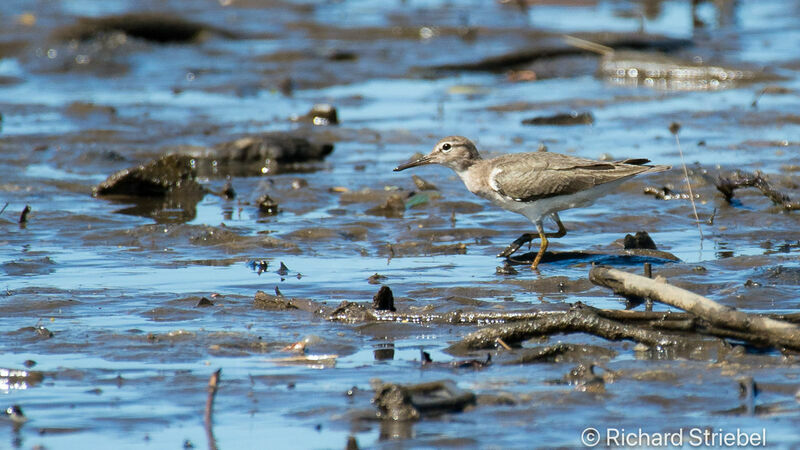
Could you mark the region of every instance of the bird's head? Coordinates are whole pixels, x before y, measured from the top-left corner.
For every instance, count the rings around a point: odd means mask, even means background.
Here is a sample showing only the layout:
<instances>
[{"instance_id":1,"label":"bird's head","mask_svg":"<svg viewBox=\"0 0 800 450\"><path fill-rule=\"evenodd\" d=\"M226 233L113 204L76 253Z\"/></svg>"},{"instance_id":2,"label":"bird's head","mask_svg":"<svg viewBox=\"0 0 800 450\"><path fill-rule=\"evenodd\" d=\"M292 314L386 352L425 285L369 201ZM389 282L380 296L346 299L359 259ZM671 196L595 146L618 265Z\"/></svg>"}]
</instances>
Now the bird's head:
<instances>
[{"instance_id":1,"label":"bird's head","mask_svg":"<svg viewBox=\"0 0 800 450\"><path fill-rule=\"evenodd\" d=\"M413 161L397 166L393 171L401 171L413 167L430 164L439 164L450 168L458 172L465 170L476 161L481 159L476 147L473 142L466 138L461 136L449 136L440 140L429 154Z\"/></svg>"}]
</instances>

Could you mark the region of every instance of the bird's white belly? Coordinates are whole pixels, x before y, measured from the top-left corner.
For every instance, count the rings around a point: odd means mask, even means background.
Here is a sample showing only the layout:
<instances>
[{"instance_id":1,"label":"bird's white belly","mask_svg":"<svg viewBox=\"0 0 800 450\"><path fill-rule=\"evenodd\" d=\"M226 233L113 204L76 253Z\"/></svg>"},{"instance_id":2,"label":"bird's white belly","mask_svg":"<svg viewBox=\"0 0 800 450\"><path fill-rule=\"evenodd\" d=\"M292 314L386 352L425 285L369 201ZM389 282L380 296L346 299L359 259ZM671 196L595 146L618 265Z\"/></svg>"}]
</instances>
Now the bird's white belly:
<instances>
[{"instance_id":1,"label":"bird's white belly","mask_svg":"<svg viewBox=\"0 0 800 450\"><path fill-rule=\"evenodd\" d=\"M544 217L549 214L573 208L587 206L591 204L598 198L613 190L626 180L619 180L596 186L591 189L568 195L559 195L530 202L517 201L510 198L493 192L489 196L484 196L496 205L502 208L522 215L535 223L539 221Z\"/></svg>"}]
</instances>

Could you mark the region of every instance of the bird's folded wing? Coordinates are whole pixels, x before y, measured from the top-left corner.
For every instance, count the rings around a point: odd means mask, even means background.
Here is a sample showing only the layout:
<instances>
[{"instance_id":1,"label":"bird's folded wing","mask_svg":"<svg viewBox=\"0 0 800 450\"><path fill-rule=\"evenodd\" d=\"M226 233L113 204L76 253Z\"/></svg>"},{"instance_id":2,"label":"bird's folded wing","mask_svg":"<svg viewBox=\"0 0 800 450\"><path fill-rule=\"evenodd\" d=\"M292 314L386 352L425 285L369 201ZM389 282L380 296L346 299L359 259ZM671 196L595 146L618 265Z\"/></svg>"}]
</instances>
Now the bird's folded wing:
<instances>
[{"instance_id":1,"label":"bird's folded wing","mask_svg":"<svg viewBox=\"0 0 800 450\"><path fill-rule=\"evenodd\" d=\"M598 185L629 177L648 170L648 166L643 166L597 161L552 153L538 153L533 157L524 157L532 154L513 154L498 158L490 176L490 186L497 192L518 201L531 201L561 195L567 195L586 190Z\"/></svg>"}]
</instances>

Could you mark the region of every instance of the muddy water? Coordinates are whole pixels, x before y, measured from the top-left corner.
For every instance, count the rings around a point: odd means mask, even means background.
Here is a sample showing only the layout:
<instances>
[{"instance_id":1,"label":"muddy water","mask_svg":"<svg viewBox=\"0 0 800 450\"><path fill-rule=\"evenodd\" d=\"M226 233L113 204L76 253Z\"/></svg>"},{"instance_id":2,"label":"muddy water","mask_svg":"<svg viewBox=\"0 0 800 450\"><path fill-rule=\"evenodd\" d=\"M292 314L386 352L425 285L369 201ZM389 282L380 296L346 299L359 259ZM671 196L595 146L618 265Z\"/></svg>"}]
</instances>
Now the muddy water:
<instances>
[{"instance_id":1,"label":"muddy water","mask_svg":"<svg viewBox=\"0 0 800 450\"><path fill-rule=\"evenodd\" d=\"M600 393L558 383L577 361L519 365L494 364L482 370L420 365L421 348L439 363L460 358L443 351L475 326L333 323L304 311L269 311L253 308L257 290L335 305L343 301L369 302L381 283L392 288L399 311L415 312L563 310L577 300L601 308L624 308L624 301L586 280L591 261L639 272L641 261L615 258L625 234L643 230L681 262L656 261L655 270L677 284L731 306L755 312L792 312L798 309L800 233L797 212L783 212L753 188L740 190L728 205L703 174L739 169L763 171L777 188L797 200L800 140L798 56L800 8L786 0L701 3L694 12L688 2L598 2L520 6L491 2L192 2L176 0L165 2L4 2L0 9L0 197L2 233L0 251L0 368L35 372L24 378L0 378L4 408L19 404L28 420L20 426L5 416L0 423L0 448L150 447L211 446L202 422L210 374L223 369L212 422L217 448L343 448L351 436L363 447L581 447L581 431L588 427L665 432L703 428L766 433L769 445L797 446L797 357L742 349L719 355L636 352L633 345L578 334L525 343L526 348L561 342L601 346L612 351L592 353L587 359L615 375ZM535 149L541 144L554 151L595 158L645 157L676 168L627 183L592 207L561 214L570 234L552 243L553 252L590 252L598 256L566 258L512 275L496 275L497 253L531 225L470 195L451 172L434 166L413 172L438 187L401 212L380 209L392 193L406 197L416 189L409 173L390 170L448 133L473 137L486 156ZM334 143L336 149L325 160L295 171L230 177L236 199L207 194L195 206L92 198L92 187L114 172L185 147L210 147L248 134L292 129ZM603 41L601 32L632 33L641 29L679 42L669 57L767 74L746 82L659 84L596 75L600 56L568 50L561 37L565 32ZM404 383L449 380L479 396L476 407L403 425L376 421L370 379ZM189 38L163 43L111 29L76 35L80 20L146 11L191 22ZM697 196L702 239L687 199L658 200L643 193L645 185L686 193L678 147L668 127L680 122L680 142ZM555 48L564 52L486 71L466 68L499 56ZM575 111L592 113L592 125L529 126L521 120ZM337 108L340 125L317 127L298 119L316 103L330 103ZM334 362L285 363L284 346L305 339L308 355L338 355ZM761 386L754 411L742 410L738 378L749 375ZM256 200L265 193L280 204L277 216L260 214ZM223 174L199 179L211 191L221 191L227 180ZM17 220L26 204L32 208L24 225ZM204 296L214 305L197 307Z\"/></svg>"}]
</instances>

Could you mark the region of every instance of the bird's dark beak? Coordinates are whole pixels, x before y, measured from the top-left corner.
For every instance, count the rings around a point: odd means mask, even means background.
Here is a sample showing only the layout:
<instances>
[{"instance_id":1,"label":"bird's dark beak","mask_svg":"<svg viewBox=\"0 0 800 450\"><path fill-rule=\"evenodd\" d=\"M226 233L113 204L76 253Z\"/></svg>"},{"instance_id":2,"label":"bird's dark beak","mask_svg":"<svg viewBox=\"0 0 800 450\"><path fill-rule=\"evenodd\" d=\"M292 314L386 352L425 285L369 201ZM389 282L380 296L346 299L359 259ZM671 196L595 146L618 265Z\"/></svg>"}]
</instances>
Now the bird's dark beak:
<instances>
[{"instance_id":1,"label":"bird's dark beak","mask_svg":"<svg viewBox=\"0 0 800 450\"><path fill-rule=\"evenodd\" d=\"M430 155L426 155L414 161L402 164L396 167L393 171L401 171L410 168L423 165L430 164L432 163Z\"/></svg>"}]
</instances>

